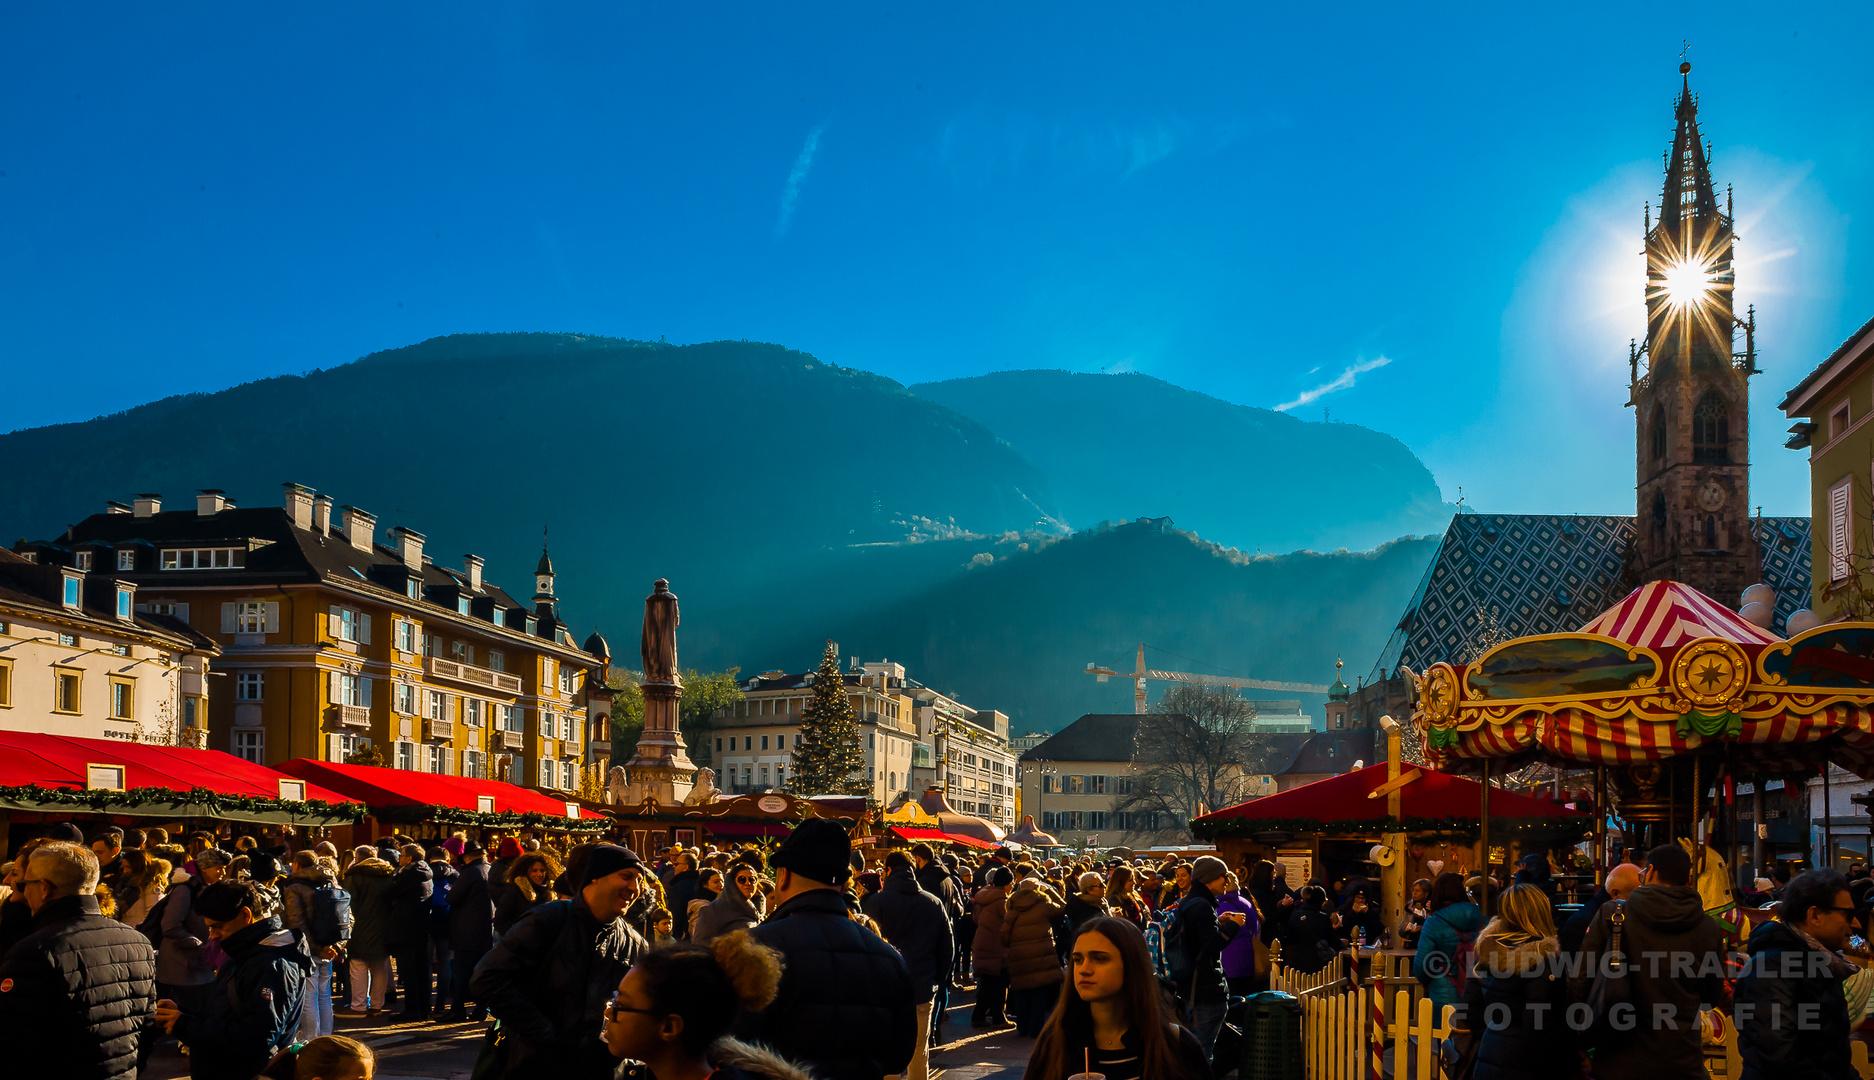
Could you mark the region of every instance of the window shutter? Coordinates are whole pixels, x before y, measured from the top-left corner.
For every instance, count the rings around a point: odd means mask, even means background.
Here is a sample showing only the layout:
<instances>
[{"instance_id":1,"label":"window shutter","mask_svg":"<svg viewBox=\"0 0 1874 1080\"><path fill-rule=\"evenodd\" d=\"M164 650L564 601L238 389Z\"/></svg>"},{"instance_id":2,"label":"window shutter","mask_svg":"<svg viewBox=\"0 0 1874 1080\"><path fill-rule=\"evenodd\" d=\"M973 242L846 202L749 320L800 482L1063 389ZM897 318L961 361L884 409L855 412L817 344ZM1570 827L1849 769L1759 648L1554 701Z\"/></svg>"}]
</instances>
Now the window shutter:
<instances>
[{"instance_id":1,"label":"window shutter","mask_svg":"<svg viewBox=\"0 0 1874 1080\"><path fill-rule=\"evenodd\" d=\"M359 676L360 692L360 705L368 709L372 706L372 691L373 679L365 676Z\"/></svg>"},{"instance_id":2,"label":"window shutter","mask_svg":"<svg viewBox=\"0 0 1874 1080\"><path fill-rule=\"evenodd\" d=\"M340 672L329 672L329 701L334 704L344 704L343 697L342 677Z\"/></svg>"},{"instance_id":3,"label":"window shutter","mask_svg":"<svg viewBox=\"0 0 1874 1080\"><path fill-rule=\"evenodd\" d=\"M221 606L221 633L235 633L237 625L236 604L231 602L223 602Z\"/></svg>"},{"instance_id":4,"label":"window shutter","mask_svg":"<svg viewBox=\"0 0 1874 1080\"><path fill-rule=\"evenodd\" d=\"M335 734L328 736L329 741L328 760L335 762L343 762L342 743L342 736Z\"/></svg>"},{"instance_id":5,"label":"window shutter","mask_svg":"<svg viewBox=\"0 0 1874 1080\"><path fill-rule=\"evenodd\" d=\"M1849 516L1851 487L1849 481L1844 480L1829 490L1829 537L1830 581L1844 580L1849 575L1849 558L1852 541Z\"/></svg>"},{"instance_id":6,"label":"window shutter","mask_svg":"<svg viewBox=\"0 0 1874 1080\"><path fill-rule=\"evenodd\" d=\"M271 634L279 632L279 602L265 602L265 632Z\"/></svg>"},{"instance_id":7,"label":"window shutter","mask_svg":"<svg viewBox=\"0 0 1874 1080\"><path fill-rule=\"evenodd\" d=\"M343 622L338 605L332 605L329 609L329 632L332 637L342 639L343 635Z\"/></svg>"},{"instance_id":8,"label":"window shutter","mask_svg":"<svg viewBox=\"0 0 1874 1080\"><path fill-rule=\"evenodd\" d=\"M369 645L371 641L371 616L367 613L360 613L359 618L359 626L360 644Z\"/></svg>"}]
</instances>

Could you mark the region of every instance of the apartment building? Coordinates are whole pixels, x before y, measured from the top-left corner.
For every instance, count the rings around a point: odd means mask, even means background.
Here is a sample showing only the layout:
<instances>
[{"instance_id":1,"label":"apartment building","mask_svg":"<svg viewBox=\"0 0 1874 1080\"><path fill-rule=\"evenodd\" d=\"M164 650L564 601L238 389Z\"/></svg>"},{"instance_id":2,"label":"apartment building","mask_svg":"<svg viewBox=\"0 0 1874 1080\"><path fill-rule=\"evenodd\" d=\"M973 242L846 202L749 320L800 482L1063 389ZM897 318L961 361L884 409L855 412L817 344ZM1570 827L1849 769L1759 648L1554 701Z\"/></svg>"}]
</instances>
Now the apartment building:
<instances>
[{"instance_id":1,"label":"apartment building","mask_svg":"<svg viewBox=\"0 0 1874 1080\"><path fill-rule=\"evenodd\" d=\"M884 805L907 793L914 796L930 783L948 782L956 810L1012 825L1013 760L1007 753L1007 716L970 710L908 677L903 665L884 660L864 664L854 658L842 678L860 730L864 767L871 780L870 797ZM726 790L736 794L785 788L801 719L811 699L816 674L769 671L743 683L744 700L716 715L712 749L720 774L718 782Z\"/></svg>"},{"instance_id":2,"label":"apartment building","mask_svg":"<svg viewBox=\"0 0 1874 1080\"><path fill-rule=\"evenodd\" d=\"M282 506L243 510L218 489L200 492L192 509L164 511L159 495L143 495L79 522L59 542L23 542L16 550L42 565L68 569L101 568L135 589L135 612L182 623L219 646L226 690L208 697L208 744L267 765L298 756L338 762L374 745L387 765L402 769L497 779L559 792L574 789L593 752L594 732L610 722L590 708L586 682L604 660L576 644L559 612L551 560L544 551L535 570L532 603L523 603L484 578L484 560L469 554L458 571L434 564L421 533L398 526L379 544L374 515L331 499L299 485L286 484ZM603 654L604 642L593 634L586 646Z\"/></svg>"},{"instance_id":3,"label":"apartment building","mask_svg":"<svg viewBox=\"0 0 1874 1080\"><path fill-rule=\"evenodd\" d=\"M0 728L78 737L177 745L200 745L205 731L210 665L219 651L214 641L172 618L138 611L136 583L118 577L106 563L83 568L38 562L0 549Z\"/></svg>"},{"instance_id":4,"label":"apartment building","mask_svg":"<svg viewBox=\"0 0 1874 1080\"><path fill-rule=\"evenodd\" d=\"M915 718L919 739L914 750L912 791L941 785L951 806L960 812L980 817L1010 831L1017 823L1016 754L1010 747L1009 718L997 710L975 710L916 681L905 680L916 706Z\"/></svg>"}]
</instances>

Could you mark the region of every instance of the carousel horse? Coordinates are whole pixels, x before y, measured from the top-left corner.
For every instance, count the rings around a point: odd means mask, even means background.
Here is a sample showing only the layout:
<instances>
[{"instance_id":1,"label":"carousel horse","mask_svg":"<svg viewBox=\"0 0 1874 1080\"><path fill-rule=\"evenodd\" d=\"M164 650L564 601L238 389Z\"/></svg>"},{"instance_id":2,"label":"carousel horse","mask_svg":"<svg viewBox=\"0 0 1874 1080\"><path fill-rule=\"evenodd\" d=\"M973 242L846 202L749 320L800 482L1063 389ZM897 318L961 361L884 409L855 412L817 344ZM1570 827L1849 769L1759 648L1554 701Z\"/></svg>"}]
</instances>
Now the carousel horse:
<instances>
[{"instance_id":1,"label":"carousel horse","mask_svg":"<svg viewBox=\"0 0 1874 1080\"><path fill-rule=\"evenodd\" d=\"M1721 854L1708 846L1697 845L1692 839L1682 837L1677 841L1693 860L1693 885L1697 889L1706 912L1724 928L1728 938L1741 942L1747 937L1751 922L1736 900L1727 863Z\"/></svg>"}]
</instances>

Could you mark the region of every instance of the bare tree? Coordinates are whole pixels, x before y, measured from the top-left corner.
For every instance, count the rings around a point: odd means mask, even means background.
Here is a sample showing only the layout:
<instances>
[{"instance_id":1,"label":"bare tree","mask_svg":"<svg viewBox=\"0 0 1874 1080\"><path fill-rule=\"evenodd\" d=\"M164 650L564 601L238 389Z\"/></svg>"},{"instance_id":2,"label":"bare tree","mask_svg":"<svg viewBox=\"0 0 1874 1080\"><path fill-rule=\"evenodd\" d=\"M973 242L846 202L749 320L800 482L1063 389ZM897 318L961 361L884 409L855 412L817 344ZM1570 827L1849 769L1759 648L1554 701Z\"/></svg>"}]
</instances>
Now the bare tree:
<instances>
[{"instance_id":1,"label":"bare tree","mask_svg":"<svg viewBox=\"0 0 1874 1080\"><path fill-rule=\"evenodd\" d=\"M1251 795L1250 777L1261 760L1264 740L1255 729L1256 707L1231 688L1179 682L1156 703L1155 712L1140 718L1135 742L1131 791L1122 795L1115 809L1125 814L1157 814L1167 826L1155 831L1188 835L1188 821L1192 817L1243 801Z\"/></svg>"}]
</instances>

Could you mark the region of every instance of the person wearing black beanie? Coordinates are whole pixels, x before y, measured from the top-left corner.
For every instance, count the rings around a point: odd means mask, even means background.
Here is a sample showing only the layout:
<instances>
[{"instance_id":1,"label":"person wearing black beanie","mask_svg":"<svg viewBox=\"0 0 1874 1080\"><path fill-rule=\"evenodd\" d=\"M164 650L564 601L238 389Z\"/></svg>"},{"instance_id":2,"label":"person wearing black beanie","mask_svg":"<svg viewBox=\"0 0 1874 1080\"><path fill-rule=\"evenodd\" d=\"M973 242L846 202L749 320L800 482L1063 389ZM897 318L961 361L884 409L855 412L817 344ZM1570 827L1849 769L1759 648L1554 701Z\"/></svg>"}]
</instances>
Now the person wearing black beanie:
<instances>
[{"instance_id":1,"label":"person wearing black beanie","mask_svg":"<svg viewBox=\"0 0 1874 1080\"><path fill-rule=\"evenodd\" d=\"M252 883L223 880L202 889L193 907L206 923L211 937L228 955L211 988L200 997L202 1010L185 1012L170 998L157 1002L154 1020L189 1047L191 1076L196 1080L249 1080L262 1070L277 1051L295 1040L312 965L307 945L267 909L267 902Z\"/></svg>"},{"instance_id":2,"label":"person wearing black beanie","mask_svg":"<svg viewBox=\"0 0 1874 1080\"><path fill-rule=\"evenodd\" d=\"M845 828L832 819L810 818L794 829L769 859L776 881L766 921L747 932L759 942L781 953L786 961L776 999L763 1011L746 1015L737 1027L737 1038L766 1045L784 1057L807 1066L822 1080L871 1080L904 1072L916 1048L918 995L900 953L849 916L842 887L851 868L852 845Z\"/></svg>"}]
</instances>

